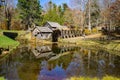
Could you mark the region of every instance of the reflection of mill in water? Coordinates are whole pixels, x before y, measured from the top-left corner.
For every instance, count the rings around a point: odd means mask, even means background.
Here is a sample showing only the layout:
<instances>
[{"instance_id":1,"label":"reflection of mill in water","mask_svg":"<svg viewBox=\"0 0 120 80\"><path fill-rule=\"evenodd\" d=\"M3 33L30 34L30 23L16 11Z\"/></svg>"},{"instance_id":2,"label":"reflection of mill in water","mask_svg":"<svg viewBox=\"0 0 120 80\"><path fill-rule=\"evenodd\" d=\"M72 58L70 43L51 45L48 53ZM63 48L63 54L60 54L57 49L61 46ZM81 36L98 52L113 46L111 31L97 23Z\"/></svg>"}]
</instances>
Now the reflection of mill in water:
<instances>
[{"instance_id":1,"label":"reflection of mill in water","mask_svg":"<svg viewBox=\"0 0 120 80\"><path fill-rule=\"evenodd\" d=\"M36 48L32 49L32 51L34 54L36 58L46 57L52 54L52 51L50 46L37 46Z\"/></svg>"},{"instance_id":2,"label":"reflection of mill in water","mask_svg":"<svg viewBox=\"0 0 120 80\"><path fill-rule=\"evenodd\" d=\"M30 70L39 70L39 68L33 67L30 66L31 63L33 66L36 65L40 64L38 67L40 66L39 79L37 80L57 80L61 80L66 77L77 76L87 76L98 77L102 78L105 75L115 76L119 76L120 75L120 71L119 66L120 68L120 61L119 63L120 57L118 56L113 54L109 54L109 52L102 50L90 50L83 47L79 48L73 45L62 45L52 44L54 45L50 45L38 46L34 48L29 48L30 47L23 46L15 52L13 52L18 54L11 54L11 56L0 63L0 75L2 75L6 77L6 79L15 80L19 80L18 77L19 79L18 68L22 73L24 69L28 71L28 75L29 74ZM38 58L46 57L43 61L42 58L39 62L39 60L36 61L34 58L35 55L37 59ZM44 79L45 77L48 78L53 78L51 79ZM26 64L26 62L28 63L27 66L22 64ZM29 66L31 67L29 69L26 68ZM35 74L33 73L35 72L31 71L31 73ZM60 78L58 79L58 75ZM34 55L31 54L35 53L34 54ZM24 75L23 72L22 75ZM32 49L32 53L31 50ZM35 61L34 63L34 59ZM34 80L36 80L35 78ZM66 54L67 53L69 54ZM36 64L37 63L39 64Z\"/></svg>"},{"instance_id":3,"label":"reflection of mill in water","mask_svg":"<svg viewBox=\"0 0 120 80\"><path fill-rule=\"evenodd\" d=\"M58 59L60 59L61 56L67 55L70 53L74 53L71 55L76 55L74 59L76 59L71 62L70 64L69 62L69 68L67 64L67 69L66 73L70 75L76 75L81 74L79 75L83 75L87 74L84 72L86 72L90 75L91 73L97 76L102 78L106 73L107 70L109 73L110 74L114 74L112 73L116 71L113 71L116 66L115 67L114 60L114 55L110 54L109 53L109 52L102 50L98 50L94 52L92 52L92 50L81 48L83 47L77 47L73 45L65 45L59 46L56 44L51 45L53 46L48 45L44 46L45 47L41 46L37 47L32 50L35 52L33 52L36 57L36 58L40 58L44 57L49 61L54 61ZM78 65L76 64L80 63L80 65ZM77 69L76 65L77 66L79 67ZM73 73L68 73L71 72ZM68 54L66 54L67 52ZM77 56L76 54L77 52ZM79 56L80 54L80 58Z\"/></svg>"},{"instance_id":4,"label":"reflection of mill in water","mask_svg":"<svg viewBox=\"0 0 120 80\"><path fill-rule=\"evenodd\" d=\"M52 44L52 47L51 45L47 45L37 46L34 48L32 48L32 51L36 58L40 58L45 57L49 59L51 59L49 58L55 59L63 55L64 55L64 53L69 51L73 51L79 48L77 47L72 46L74 45L69 46L71 45L67 46L69 45L63 45L58 47L58 44Z\"/></svg>"}]
</instances>

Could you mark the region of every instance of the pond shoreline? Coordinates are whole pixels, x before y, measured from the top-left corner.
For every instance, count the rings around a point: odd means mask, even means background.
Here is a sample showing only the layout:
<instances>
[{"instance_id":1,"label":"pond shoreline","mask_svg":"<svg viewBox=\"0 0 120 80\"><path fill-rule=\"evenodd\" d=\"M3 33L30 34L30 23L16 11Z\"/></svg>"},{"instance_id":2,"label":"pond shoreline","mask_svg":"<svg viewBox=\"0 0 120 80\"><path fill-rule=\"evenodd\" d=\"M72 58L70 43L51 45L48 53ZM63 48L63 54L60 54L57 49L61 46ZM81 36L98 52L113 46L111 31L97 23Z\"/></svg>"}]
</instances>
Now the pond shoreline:
<instances>
[{"instance_id":1,"label":"pond shoreline","mask_svg":"<svg viewBox=\"0 0 120 80\"><path fill-rule=\"evenodd\" d=\"M59 39L58 42L53 42L46 40L40 40L38 39L35 41L28 40L28 43L39 44L45 45L50 44L57 43L60 44L58 43L63 44L74 44L80 46L82 46L88 48L95 48L99 49L99 48L107 50L120 52L120 40L109 40L111 41L107 40L99 40L101 36L102 38L103 36L103 35L99 33L100 34L95 34L86 36L86 38L82 37L81 35L81 37L69 38L63 39Z\"/></svg>"},{"instance_id":2,"label":"pond shoreline","mask_svg":"<svg viewBox=\"0 0 120 80\"><path fill-rule=\"evenodd\" d=\"M0 35L0 44L1 44L0 46L1 52L0 56L0 60L8 55L10 54L8 53L12 53L10 52L17 48L20 44L19 41L16 41L6 36L2 35Z\"/></svg>"},{"instance_id":3,"label":"pond shoreline","mask_svg":"<svg viewBox=\"0 0 120 80\"><path fill-rule=\"evenodd\" d=\"M75 44L76 45L85 47L91 49L95 48L98 49L104 49L108 51L115 52L113 51L118 52L120 53L120 40L116 40L106 41L95 40L87 39L83 39L79 37L80 38L74 39L76 38L65 39L61 39L60 38L59 43L68 44ZM120 55L120 54L116 54L119 55Z\"/></svg>"},{"instance_id":4,"label":"pond shoreline","mask_svg":"<svg viewBox=\"0 0 120 80\"><path fill-rule=\"evenodd\" d=\"M75 38L59 39L59 41L58 42L54 42L43 40L37 40L37 42L33 42L29 41L29 43L40 45L51 45L55 43L56 44L71 44L84 47L90 49L103 49L108 51L112 53L115 52L116 52L115 55L117 52L117 55L120 55L119 52L120 54L120 40L116 40L112 41L113 40L109 41L105 41L95 40L91 40L91 38L87 39L83 40L85 39L82 39L82 37L78 37L77 39Z\"/></svg>"},{"instance_id":5,"label":"pond shoreline","mask_svg":"<svg viewBox=\"0 0 120 80\"><path fill-rule=\"evenodd\" d=\"M31 34L26 35L26 37L22 38L18 36L18 41L16 41L17 43L17 45L11 47L13 48L9 51L15 50L13 49L17 49L15 48L17 47L21 44L23 44L20 42L25 40L25 43L35 44L40 45L38 44L42 45L40 44L44 45L56 43L60 44L58 43L63 44L74 44L80 46L82 46L86 48L93 49L94 48L99 49L103 49L113 51L117 51L119 53L120 51L120 40L116 41L117 40L113 41L106 41L108 40L105 41L95 40L98 39L101 37L102 37L104 36L100 33L97 34L89 35L85 37L85 38L81 36L82 37L69 38L63 39L59 39L58 42L52 42L48 40L41 40L37 39L32 41L30 35ZM119 55L120 55L120 54L117 54Z\"/></svg>"}]
</instances>

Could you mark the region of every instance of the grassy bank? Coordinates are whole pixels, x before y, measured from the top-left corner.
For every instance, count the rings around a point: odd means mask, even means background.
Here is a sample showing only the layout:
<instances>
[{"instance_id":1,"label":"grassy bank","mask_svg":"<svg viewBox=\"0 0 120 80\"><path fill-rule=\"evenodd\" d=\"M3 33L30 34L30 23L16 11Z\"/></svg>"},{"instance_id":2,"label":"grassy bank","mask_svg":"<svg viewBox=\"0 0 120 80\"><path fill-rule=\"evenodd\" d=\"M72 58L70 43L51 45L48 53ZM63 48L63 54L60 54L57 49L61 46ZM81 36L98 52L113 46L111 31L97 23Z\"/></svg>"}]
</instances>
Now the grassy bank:
<instances>
[{"instance_id":1,"label":"grassy bank","mask_svg":"<svg viewBox=\"0 0 120 80\"><path fill-rule=\"evenodd\" d=\"M4 48L8 48L9 46L10 50L14 48L19 45L19 42L11 39L5 36L1 35L0 36L0 47Z\"/></svg>"},{"instance_id":2,"label":"grassy bank","mask_svg":"<svg viewBox=\"0 0 120 80\"><path fill-rule=\"evenodd\" d=\"M0 77L0 80L5 80L5 78L4 77Z\"/></svg>"},{"instance_id":3,"label":"grassy bank","mask_svg":"<svg viewBox=\"0 0 120 80\"><path fill-rule=\"evenodd\" d=\"M84 77L72 77L69 79L65 79L68 80L120 80L120 78L110 76L106 76L101 79L96 78Z\"/></svg>"},{"instance_id":4,"label":"grassy bank","mask_svg":"<svg viewBox=\"0 0 120 80\"><path fill-rule=\"evenodd\" d=\"M79 37L78 38L74 38L64 39L59 40L59 42L64 43L71 43L75 44L79 46L84 46L89 48L93 48L100 49L98 48L105 49L111 51L116 51L120 52L120 40L115 41L117 40L113 41L106 41L92 40L84 40ZM118 55L120 55L119 53Z\"/></svg>"},{"instance_id":5,"label":"grassy bank","mask_svg":"<svg viewBox=\"0 0 120 80\"><path fill-rule=\"evenodd\" d=\"M9 48L9 52L6 52L0 55L0 61L4 59L8 54L6 53L9 53L15 49L16 49L16 48L19 44L19 42L11 39L5 36L1 35L0 36L0 48L5 48L5 49Z\"/></svg>"}]
</instances>

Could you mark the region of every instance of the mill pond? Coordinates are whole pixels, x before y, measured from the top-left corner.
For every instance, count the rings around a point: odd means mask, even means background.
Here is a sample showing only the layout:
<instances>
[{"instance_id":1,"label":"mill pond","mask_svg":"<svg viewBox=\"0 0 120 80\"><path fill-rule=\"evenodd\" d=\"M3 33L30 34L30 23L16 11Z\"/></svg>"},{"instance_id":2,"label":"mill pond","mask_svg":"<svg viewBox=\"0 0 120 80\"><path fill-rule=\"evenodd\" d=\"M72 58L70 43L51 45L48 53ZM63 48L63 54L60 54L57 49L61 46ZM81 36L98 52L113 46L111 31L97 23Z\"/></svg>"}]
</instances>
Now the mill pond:
<instances>
[{"instance_id":1,"label":"mill pond","mask_svg":"<svg viewBox=\"0 0 120 80\"><path fill-rule=\"evenodd\" d=\"M21 45L15 50L10 53L12 54L10 54L2 60L0 62L0 76L5 78L7 80L65 80L75 76L78 77L92 77L90 78L96 77L100 79L101 79L106 75L115 77L120 78L120 56L116 55L115 54L102 49L89 49L84 47L78 46L74 44L61 44L43 45L28 45L24 44L26 45Z\"/></svg>"}]
</instances>

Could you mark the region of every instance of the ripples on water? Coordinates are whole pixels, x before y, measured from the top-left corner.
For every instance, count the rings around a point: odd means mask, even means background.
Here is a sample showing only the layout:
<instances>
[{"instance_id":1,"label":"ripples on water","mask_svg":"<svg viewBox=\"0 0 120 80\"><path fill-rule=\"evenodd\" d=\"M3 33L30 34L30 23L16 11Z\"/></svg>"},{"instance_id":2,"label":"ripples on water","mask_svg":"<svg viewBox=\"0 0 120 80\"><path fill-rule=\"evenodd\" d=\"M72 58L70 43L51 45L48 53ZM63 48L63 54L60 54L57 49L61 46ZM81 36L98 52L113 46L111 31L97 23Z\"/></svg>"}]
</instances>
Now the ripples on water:
<instances>
[{"instance_id":1,"label":"ripples on water","mask_svg":"<svg viewBox=\"0 0 120 80\"><path fill-rule=\"evenodd\" d=\"M3 76L5 79L10 80L61 80L75 76L90 77L96 77L101 78L107 75L111 76L118 77L120 78L120 56L119 56L112 54L108 54L110 53L104 50L93 50L87 49L73 45L59 45L55 44L53 45L35 46L26 46L22 45L16 50L15 50L13 54L9 55L9 57L5 58L0 64L0 76Z\"/></svg>"}]
</instances>

